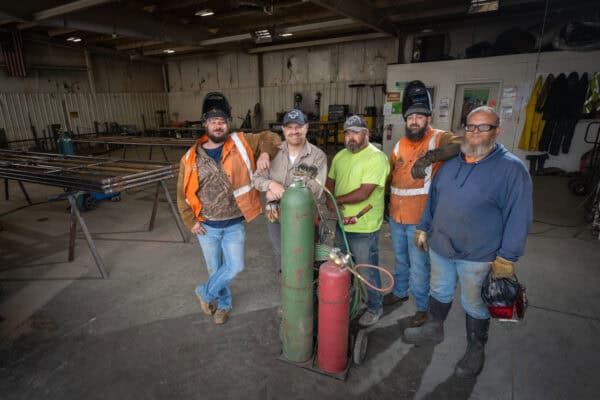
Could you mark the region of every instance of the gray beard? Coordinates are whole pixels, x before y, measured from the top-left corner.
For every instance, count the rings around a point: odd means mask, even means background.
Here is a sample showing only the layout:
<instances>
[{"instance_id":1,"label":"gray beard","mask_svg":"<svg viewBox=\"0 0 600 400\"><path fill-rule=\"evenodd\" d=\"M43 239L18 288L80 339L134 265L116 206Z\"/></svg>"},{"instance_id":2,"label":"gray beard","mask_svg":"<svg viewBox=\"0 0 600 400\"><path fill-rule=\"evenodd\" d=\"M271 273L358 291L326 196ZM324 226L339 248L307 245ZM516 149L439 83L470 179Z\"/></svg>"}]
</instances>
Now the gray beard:
<instances>
[{"instance_id":1,"label":"gray beard","mask_svg":"<svg viewBox=\"0 0 600 400\"><path fill-rule=\"evenodd\" d=\"M365 139L362 143L350 144L346 145L347 150L348 150L353 153L356 153L365 148L367 144L366 140Z\"/></svg>"},{"instance_id":2,"label":"gray beard","mask_svg":"<svg viewBox=\"0 0 600 400\"><path fill-rule=\"evenodd\" d=\"M486 143L482 143L478 145L471 145L465 142L461 143L461 151L467 156L471 158L476 158L483 157L489 154L493 149L495 145L495 139L490 142Z\"/></svg>"},{"instance_id":3,"label":"gray beard","mask_svg":"<svg viewBox=\"0 0 600 400\"><path fill-rule=\"evenodd\" d=\"M410 127L406 126L406 136L410 141L417 142L422 139L425 135L428 129L428 128L427 124L426 126L413 133L409 128Z\"/></svg>"}]
</instances>

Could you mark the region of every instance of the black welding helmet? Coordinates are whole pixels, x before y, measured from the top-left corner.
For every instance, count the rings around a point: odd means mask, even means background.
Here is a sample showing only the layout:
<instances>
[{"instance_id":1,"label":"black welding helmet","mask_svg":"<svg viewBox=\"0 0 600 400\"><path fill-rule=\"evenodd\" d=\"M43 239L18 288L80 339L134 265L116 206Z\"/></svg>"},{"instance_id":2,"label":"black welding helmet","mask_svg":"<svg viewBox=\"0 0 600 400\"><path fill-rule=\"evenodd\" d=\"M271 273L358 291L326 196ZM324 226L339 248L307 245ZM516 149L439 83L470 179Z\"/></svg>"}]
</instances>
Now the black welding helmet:
<instances>
[{"instance_id":1,"label":"black welding helmet","mask_svg":"<svg viewBox=\"0 0 600 400\"><path fill-rule=\"evenodd\" d=\"M203 101L202 110L202 118L205 122L209 118L220 117L231 121L231 108L227 99L222 93L216 92L209 92L205 97Z\"/></svg>"},{"instance_id":2,"label":"black welding helmet","mask_svg":"<svg viewBox=\"0 0 600 400\"><path fill-rule=\"evenodd\" d=\"M402 113L405 119L410 115L416 113L431 116L431 97L424 83L419 80L415 80L408 83L403 93L402 106Z\"/></svg>"},{"instance_id":3,"label":"black welding helmet","mask_svg":"<svg viewBox=\"0 0 600 400\"><path fill-rule=\"evenodd\" d=\"M527 306L527 301L525 295L525 287L516 278L512 279L510 278L492 279L491 272L489 272L482 285L481 293L482 299L487 306L492 318L513 319L515 309L518 318L523 318L525 309Z\"/></svg>"}]
</instances>

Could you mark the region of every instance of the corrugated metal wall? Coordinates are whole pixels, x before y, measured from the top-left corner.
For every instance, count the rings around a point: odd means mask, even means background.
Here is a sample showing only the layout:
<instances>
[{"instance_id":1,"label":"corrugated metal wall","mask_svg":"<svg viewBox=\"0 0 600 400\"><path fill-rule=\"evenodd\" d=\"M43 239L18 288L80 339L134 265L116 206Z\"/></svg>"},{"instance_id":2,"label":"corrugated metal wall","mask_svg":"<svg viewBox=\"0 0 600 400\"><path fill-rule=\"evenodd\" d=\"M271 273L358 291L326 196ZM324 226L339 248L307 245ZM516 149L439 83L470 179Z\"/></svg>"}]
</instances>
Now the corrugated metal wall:
<instances>
[{"instance_id":1,"label":"corrugated metal wall","mask_svg":"<svg viewBox=\"0 0 600 400\"><path fill-rule=\"evenodd\" d=\"M90 93L69 93L63 94L41 93L0 93L0 128L6 129L8 141L30 139L32 135L30 127L32 123L41 137L43 129L47 129L48 125L59 123L64 127L69 127L76 132L78 127L81 132L93 131L94 121L102 122L116 122L120 124L134 125L139 129L143 129L143 118L147 128L154 128L158 126L157 110L168 110L168 102L167 95L163 93L106 93L94 95ZM76 117L69 113L78 113Z\"/></svg>"},{"instance_id":2,"label":"corrugated metal wall","mask_svg":"<svg viewBox=\"0 0 600 400\"><path fill-rule=\"evenodd\" d=\"M300 48L263 54L263 87L258 87L259 78L258 55L234 53L211 58L195 57L169 62L168 67L170 85L169 102L171 118L181 120L197 120L200 116L203 97L210 90L222 91L228 98L233 110L234 126L238 126L248 110L254 113L254 104L261 102L263 127L267 127L268 122L275 121L277 112L285 111L294 106L294 93L300 93L305 97L301 107L307 112L315 112L314 101L317 92L321 93L320 114L326 116L329 104L350 104L350 111L363 113L366 106L376 106L380 113L383 102L383 94L380 88L370 89L368 85L385 83L387 64L397 62L398 52L398 41L394 39L382 39L311 48ZM354 83L367 84L363 89L352 89L347 86Z\"/></svg>"}]
</instances>

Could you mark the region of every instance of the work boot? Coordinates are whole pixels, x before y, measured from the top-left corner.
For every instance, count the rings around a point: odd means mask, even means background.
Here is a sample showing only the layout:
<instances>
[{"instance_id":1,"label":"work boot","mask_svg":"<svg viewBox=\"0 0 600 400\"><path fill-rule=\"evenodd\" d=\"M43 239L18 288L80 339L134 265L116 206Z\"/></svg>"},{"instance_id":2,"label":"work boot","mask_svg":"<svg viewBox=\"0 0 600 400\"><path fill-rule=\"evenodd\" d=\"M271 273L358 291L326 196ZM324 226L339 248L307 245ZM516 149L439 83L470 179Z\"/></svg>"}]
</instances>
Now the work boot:
<instances>
[{"instance_id":1,"label":"work boot","mask_svg":"<svg viewBox=\"0 0 600 400\"><path fill-rule=\"evenodd\" d=\"M197 287L195 291L195 294L200 304L201 310L205 315L211 316L214 314L215 310L213 305L209 302L204 301L199 292L198 291L199 287Z\"/></svg>"},{"instance_id":2,"label":"work boot","mask_svg":"<svg viewBox=\"0 0 600 400\"><path fill-rule=\"evenodd\" d=\"M369 310L366 311L361 317L358 322L361 327L367 327L373 325L378 322L384 310L380 309L376 312L373 312Z\"/></svg>"},{"instance_id":3,"label":"work boot","mask_svg":"<svg viewBox=\"0 0 600 400\"><path fill-rule=\"evenodd\" d=\"M214 315L214 320L215 324L224 324L228 319L229 311L224 309L217 309Z\"/></svg>"},{"instance_id":4,"label":"work boot","mask_svg":"<svg viewBox=\"0 0 600 400\"><path fill-rule=\"evenodd\" d=\"M397 296L392 292L383 296L383 304L386 305L392 305L401 302L403 303L407 301L409 297L408 296L400 297Z\"/></svg>"},{"instance_id":5,"label":"work boot","mask_svg":"<svg viewBox=\"0 0 600 400\"><path fill-rule=\"evenodd\" d=\"M427 320L427 312L425 311L416 311L416 312L410 319L410 326L413 327L419 327L423 325Z\"/></svg>"},{"instance_id":6,"label":"work boot","mask_svg":"<svg viewBox=\"0 0 600 400\"><path fill-rule=\"evenodd\" d=\"M464 378L472 378L478 375L482 370L484 365L485 357L484 347L487 342L490 319L475 319L466 314L466 328L468 345L465 354L455 367L455 375Z\"/></svg>"},{"instance_id":7,"label":"work boot","mask_svg":"<svg viewBox=\"0 0 600 400\"><path fill-rule=\"evenodd\" d=\"M403 334L405 342L418 345L431 344L438 344L442 342L444 338L444 333L443 324L453 303L442 303L430 296L429 301L428 314L426 322L422 326L405 329Z\"/></svg>"}]
</instances>

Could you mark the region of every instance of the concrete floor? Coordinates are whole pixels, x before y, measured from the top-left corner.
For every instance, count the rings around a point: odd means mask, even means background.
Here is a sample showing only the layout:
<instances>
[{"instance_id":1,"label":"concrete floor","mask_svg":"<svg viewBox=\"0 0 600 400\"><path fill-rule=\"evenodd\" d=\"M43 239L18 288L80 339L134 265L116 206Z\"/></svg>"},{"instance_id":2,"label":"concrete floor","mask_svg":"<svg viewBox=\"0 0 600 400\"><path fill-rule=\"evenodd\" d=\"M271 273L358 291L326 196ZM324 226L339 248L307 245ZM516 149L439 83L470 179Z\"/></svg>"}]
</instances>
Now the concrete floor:
<instances>
[{"instance_id":1,"label":"concrete floor","mask_svg":"<svg viewBox=\"0 0 600 400\"><path fill-rule=\"evenodd\" d=\"M0 200L0 388L3 400L21 399L417 399L598 399L600 362L600 242L592 237L584 222L578 199L567 192L565 178L541 177L535 178L535 218L525 255L517 267L519 278L526 284L530 305L525 321L518 324L492 322L486 365L481 375L473 381L454 378L453 367L465 349L464 312L456 301L446 324L446 341L435 347L417 347L403 343L400 332L415 309L413 301L387 311L379 324L370 330L366 362L351 368L347 381L339 381L277 360L280 350L278 308L280 296L263 216L247 226L247 267L233 283L234 309L228 324L217 326L200 312L194 293L195 286L206 279L207 273L196 239L183 243L165 201L161 199L155 230L146 232L153 196L153 186L125 192L120 202L102 202L97 210L83 214L111 277L101 280L82 234L78 234L75 262L67 263L68 216L66 201L46 203L47 196L61 189L25 184L33 201L43 203L27 208L16 182L10 182L11 200ZM387 223L381 234L381 264L389 268L393 259Z\"/></svg>"}]
</instances>

